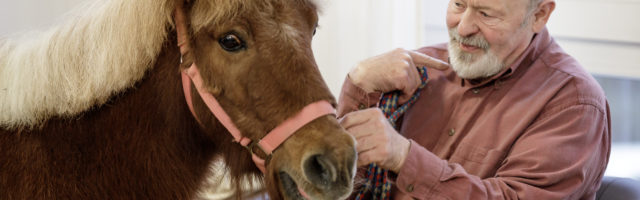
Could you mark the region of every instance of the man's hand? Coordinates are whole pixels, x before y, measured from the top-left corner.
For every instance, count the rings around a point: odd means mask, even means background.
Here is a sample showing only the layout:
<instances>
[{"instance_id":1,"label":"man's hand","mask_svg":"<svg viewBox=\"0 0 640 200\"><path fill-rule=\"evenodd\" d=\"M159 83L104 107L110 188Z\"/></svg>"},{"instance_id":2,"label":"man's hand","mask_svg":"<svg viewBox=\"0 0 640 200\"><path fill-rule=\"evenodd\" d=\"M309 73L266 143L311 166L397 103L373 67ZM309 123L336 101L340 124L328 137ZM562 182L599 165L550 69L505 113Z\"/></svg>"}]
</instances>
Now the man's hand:
<instances>
[{"instance_id":1,"label":"man's hand","mask_svg":"<svg viewBox=\"0 0 640 200\"><path fill-rule=\"evenodd\" d=\"M375 163L382 168L397 172L400 170L408 153L410 145L409 140L405 138L396 131L388 121L381 110L377 108L369 108L371 109L362 110L349 113L339 120L341 124L357 141L356 148L358 155L358 159L357 163L358 167L372 163Z\"/></svg>"},{"instance_id":2,"label":"man's hand","mask_svg":"<svg viewBox=\"0 0 640 200\"><path fill-rule=\"evenodd\" d=\"M388 92L396 90L400 90L404 93L399 97L399 103L403 103L409 100L412 95L421 83L420 75L416 67L424 66L440 70L446 69L449 65L445 62L433 58L424 54L414 51L410 51L402 49L398 49L364 60L357 64L348 74L353 84L361 88L367 93L376 92Z\"/></svg>"}]
</instances>

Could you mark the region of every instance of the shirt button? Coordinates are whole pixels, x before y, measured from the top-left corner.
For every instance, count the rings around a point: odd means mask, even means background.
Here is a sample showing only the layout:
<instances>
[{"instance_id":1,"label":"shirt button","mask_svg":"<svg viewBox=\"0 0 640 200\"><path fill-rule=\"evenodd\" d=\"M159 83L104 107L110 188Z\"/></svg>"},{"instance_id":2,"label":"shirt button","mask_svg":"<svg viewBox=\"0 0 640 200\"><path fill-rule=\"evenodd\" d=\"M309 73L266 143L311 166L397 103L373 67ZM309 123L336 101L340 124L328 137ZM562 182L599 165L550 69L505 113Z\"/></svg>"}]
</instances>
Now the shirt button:
<instances>
[{"instance_id":1,"label":"shirt button","mask_svg":"<svg viewBox=\"0 0 640 200\"><path fill-rule=\"evenodd\" d=\"M409 184L406 189L408 193L409 192L413 192L414 188L413 184Z\"/></svg>"},{"instance_id":2,"label":"shirt button","mask_svg":"<svg viewBox=\"0 0 640 200\"><path fill-rule=\"evenodd\" d=\"M449 136L453 136L455 133L455 129L451 128L453 129L450 129L449 134L448 132Z\"/></svg>"},{"instance_id":3,"label":"shirt button","mask_svg":"<svg viewBox=\"0 0 640 200\"><path fill-rule=\"evenodd\" d=\"M481 91L478 89L474 89L471 91L475 94L477 94Z\"/></svg>"},{"instance_id":4,"label":"shirt button","mask_svg":"<svg viewBox=\"0 0 640 200\"><path fill-rule=\"evenodd\" d=\"M363 110L367 108L366 107L364 104L359 104L358 107L359 110Z\"/></svg>"}]
</instances>

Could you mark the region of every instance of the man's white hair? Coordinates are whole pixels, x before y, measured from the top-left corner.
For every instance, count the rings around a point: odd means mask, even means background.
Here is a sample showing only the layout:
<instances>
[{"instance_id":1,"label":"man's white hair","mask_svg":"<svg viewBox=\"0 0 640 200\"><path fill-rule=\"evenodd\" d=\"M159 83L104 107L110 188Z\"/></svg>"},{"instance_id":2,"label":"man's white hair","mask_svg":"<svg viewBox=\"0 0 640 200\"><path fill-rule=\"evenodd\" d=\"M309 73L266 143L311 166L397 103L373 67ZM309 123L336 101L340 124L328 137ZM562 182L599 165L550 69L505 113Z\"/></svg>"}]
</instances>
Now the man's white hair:
<instances>
[{"instance_id":1,"label":"man's white hair","mask_svg":"<svg viewBox=\"0 0 640 200\"><path fill-rule=\"evenodd\" d=\"M524 19L521 25L521 27L524 27L529 25L530 19L533 15L535 11L535 10L540 4L543 0L529 0L529 4L528 4Z\"/></svg>"},{"instance_id":2,"label":"man's white hair","mask_svg":"<svg viewBox=\"0 0 640 200\"><path fill-rule=\"evenodd\" d=\"M534 9L538 7L538 5L543 1L541 0L530 0L528 7L528 11L531 12L533 12Z\"/></svg>"}]
</instances>

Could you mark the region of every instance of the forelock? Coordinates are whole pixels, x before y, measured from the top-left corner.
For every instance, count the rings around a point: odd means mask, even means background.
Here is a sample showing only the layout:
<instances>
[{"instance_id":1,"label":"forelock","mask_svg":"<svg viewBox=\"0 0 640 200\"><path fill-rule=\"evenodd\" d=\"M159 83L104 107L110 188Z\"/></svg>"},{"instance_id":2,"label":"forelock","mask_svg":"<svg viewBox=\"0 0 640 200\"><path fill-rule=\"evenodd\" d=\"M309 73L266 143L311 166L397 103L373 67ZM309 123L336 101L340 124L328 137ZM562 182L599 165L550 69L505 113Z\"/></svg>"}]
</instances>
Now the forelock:
<instances>
[{"instance_id":1,"label":"forelock","mask_svg":"<svg viewBox=\"0 0 640 200\"><path fill-rule=\"evenodd\" d=\"M239 0L222 1L218 0L213 0L209 1L205 0L196 1L195 2L192 8L190 17L191 19L191 25L195 32L196 32L205 27L211 25L215 25L220 22L235 18L237 16L246 11L252 4Z\"/></svg>"},{"instance_id":2,"label":"forelock","mask_svg":"<svg viewBox=\"0 0 640 200\"><path fill-rule=\"evenodd\" d=\"M317 10L318 8L316 0L281 0L259 1L235 0L201 0L199 1L195 1L191 11L190 19L192 28L196 32L207 26L214 25L214 26L220 23L237 17L247 13L254 13L257 11L262 11L272 9L274 4L279 4L302 3Z\"/></svg>"}]
</instances>

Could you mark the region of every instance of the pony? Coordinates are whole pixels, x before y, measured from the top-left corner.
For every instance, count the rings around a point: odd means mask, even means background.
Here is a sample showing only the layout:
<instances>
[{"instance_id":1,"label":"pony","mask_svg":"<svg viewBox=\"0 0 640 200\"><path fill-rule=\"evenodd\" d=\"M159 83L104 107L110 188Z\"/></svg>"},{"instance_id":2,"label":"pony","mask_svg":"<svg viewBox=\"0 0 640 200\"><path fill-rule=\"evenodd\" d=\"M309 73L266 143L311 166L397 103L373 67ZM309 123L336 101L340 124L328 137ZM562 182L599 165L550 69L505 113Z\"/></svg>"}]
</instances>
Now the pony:
<instances>
[{"instance_id":1,"label":"pony","mask_svg":"<svg viewBox=\"0 0 640 200\"><path fill-rule=\"evenodd\" d=\"M46 31L28 33L0 40L0 199L194 199L209 174L209 165L218 157L224 160L234 183L247 176L262 179L271 199L344 199L352 192L356 156L354 139L346 133L333 115L323 115L302 126L267 157L264 175L252 161L252 150L239 145L221 123L211 112L200 94L194 90L185 93L180 76L193 62L199 66L203 90L215 97L242 134L253 141L258 141L281 123L313 102L325 101L335 108L335 99L325 84L313 57L311 43L318 21L318 5L311 0L105 0L93 2L70 16L69 20ZM180 52L175 17L178 10L184 13L185 41L190 47L189 52ZM188 103L185 96L193 96Z\"/></svg>"}]
</instances>

